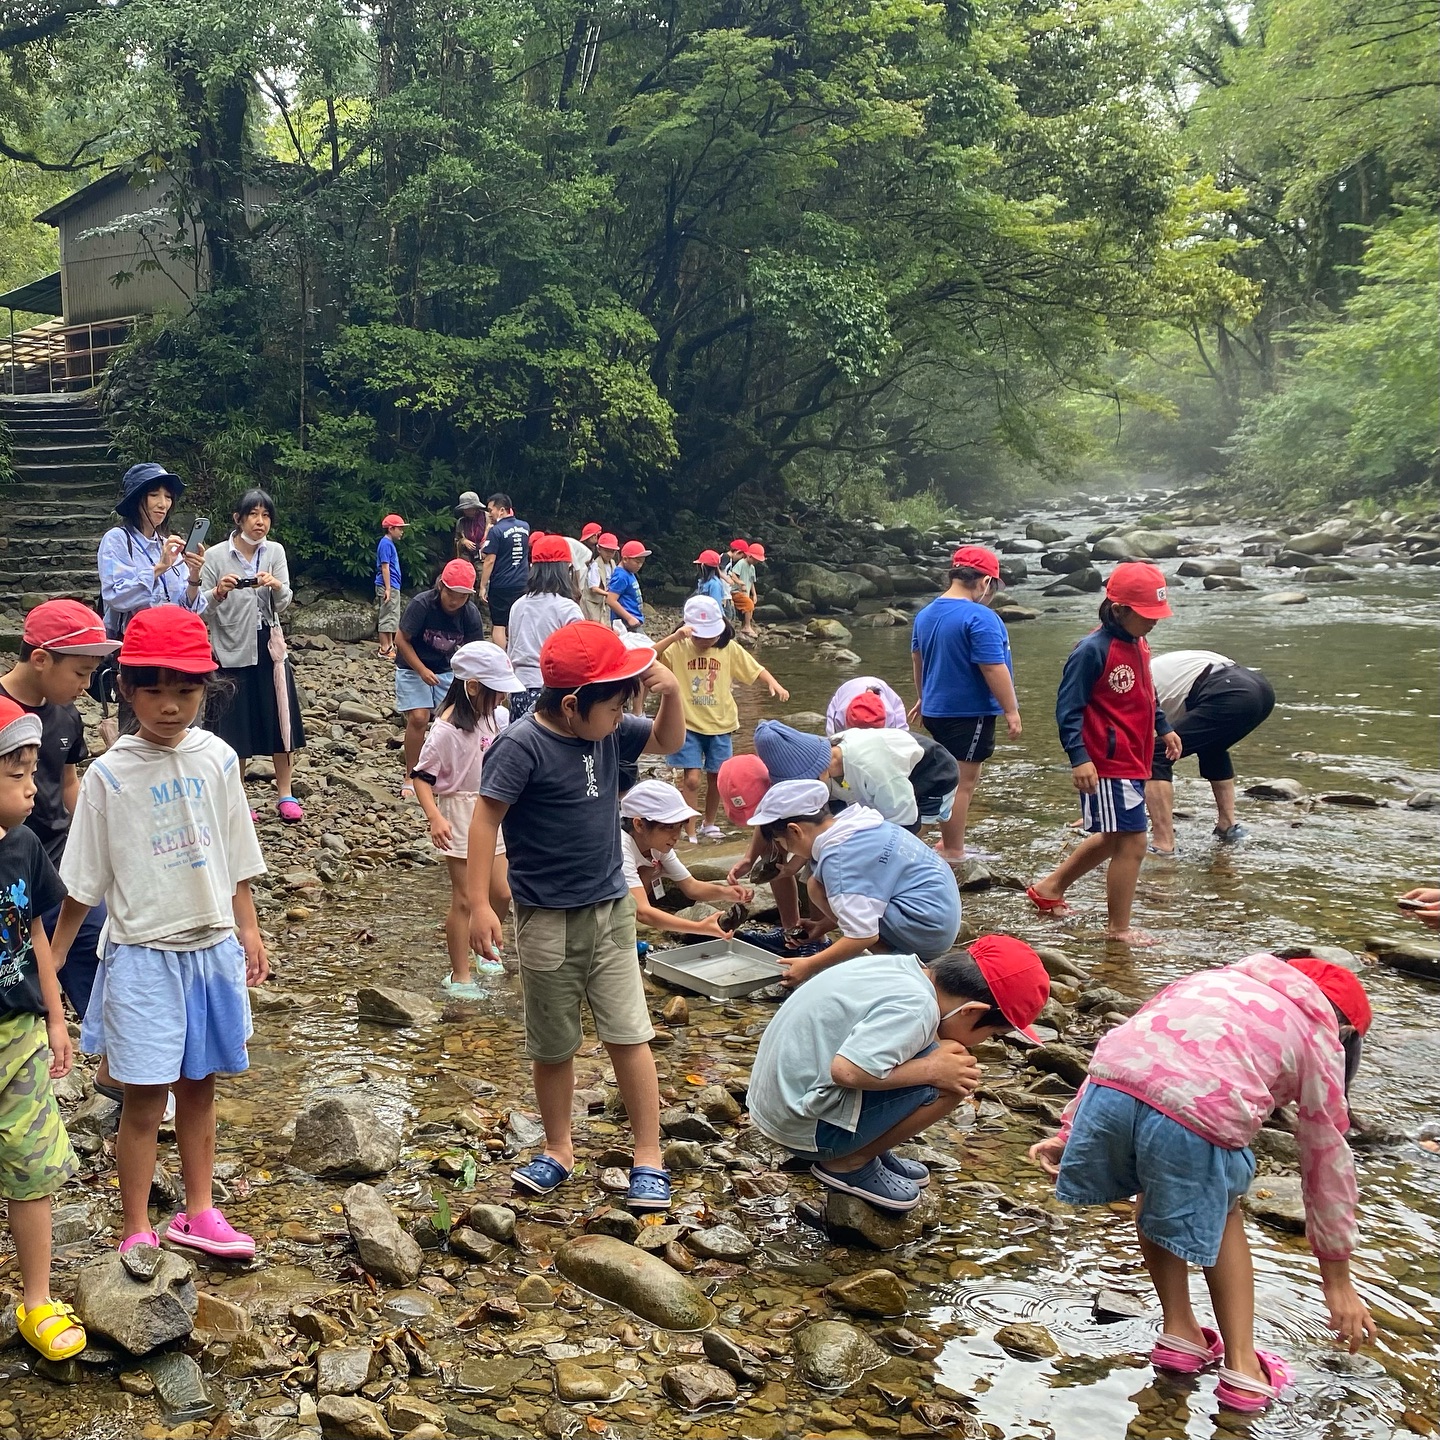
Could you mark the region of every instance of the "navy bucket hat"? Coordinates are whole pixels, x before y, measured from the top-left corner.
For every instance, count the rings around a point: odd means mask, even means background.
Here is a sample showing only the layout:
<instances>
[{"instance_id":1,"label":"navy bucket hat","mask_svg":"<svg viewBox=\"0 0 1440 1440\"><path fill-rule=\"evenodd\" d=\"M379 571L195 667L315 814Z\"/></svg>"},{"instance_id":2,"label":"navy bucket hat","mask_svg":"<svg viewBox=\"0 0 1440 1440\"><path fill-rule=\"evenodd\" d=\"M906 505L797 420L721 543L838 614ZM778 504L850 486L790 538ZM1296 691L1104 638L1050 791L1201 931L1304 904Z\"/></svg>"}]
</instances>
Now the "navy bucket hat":
<instances>
[{"instance_id":1,"label":"navy bucket hat","mask_svg":"<svg viewBox=\"0 0 1440 1440\"><path fill-rule=\"evenodd\" d=\"M181 479L156 462L141 462L130 467L122 477L121 492L115 506L116 512L128 519L134 519L140 501L146 493L162 486L170 491L177 500L187 487Z\"/></svg>"},{"instance_id":2,"label":"navy bucket hat","mask_svg":"<svg viewBox=\"0 0 1440 1440\"><path fill-rule=\"evenodd\" d=\"M757 725L754 735L755 752L767 768L772 783L789 780L816 780L831 763L831 741L824 737L807 734L777 721L766 720Z\"/></svg>"}]
</instances>

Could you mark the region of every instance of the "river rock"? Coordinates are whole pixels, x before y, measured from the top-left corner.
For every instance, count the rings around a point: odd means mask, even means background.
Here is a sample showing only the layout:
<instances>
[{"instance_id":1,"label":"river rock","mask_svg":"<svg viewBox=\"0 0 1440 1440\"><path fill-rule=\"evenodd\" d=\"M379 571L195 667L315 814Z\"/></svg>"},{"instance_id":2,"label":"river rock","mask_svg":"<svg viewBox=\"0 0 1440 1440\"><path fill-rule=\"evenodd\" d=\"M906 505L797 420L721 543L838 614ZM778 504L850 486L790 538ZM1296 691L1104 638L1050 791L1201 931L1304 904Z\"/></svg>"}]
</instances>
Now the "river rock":
<instances>
[{"instance_id":1,"label":"river rock","mask_svg":"<svg viewBox=\"0 0 1440 1440\"><path fill-rule=\"evenodd\" d=\"M423 1263L423 1254L418 1243L400 1227L388 1205L376 1190L364 1184L354 1184L342 1196L342 1206L352 1240L355 1244L363 1267L377 1278L401 1287L413 1284L418 1277Z\"/></svg>"},{"instance_id":2,"label":"river rock","mask_svg":"<svg viewBox=\"0 0 1440 1440\"><path fill-rule=\"evenodd\" d=\"M1100 1325L1147 1317L1150 1311L1145 1301L1138 1296L1103 1288L1094 1295L1092 1303L1092 1317Z\"/></svg>"},{"instance_id":3,"label":"river rock","mask_svg":"<svg viewBox=\"0 0 1440 1440\"><path fill-rule=\"evenodd\" d=\"M392 1428L406 1436L416 1436L421 1427L430 1427L426 1438L440 1436L448 1426L444 1410L439 1406L414 1395L402 1394L394 1396L387 1401L385 1413L387 1421Z\"/></svg>"},{"instance_id":4,"label":"river rock","mask_svg":"<svg viewBox=\"0 0 1440 1440\"><path fill-rule=\"evenodd\" d=\"M391 1027L432 1027L440 1021L441 1009L426 996L410 991L391 987L365 986L357 992L357 1007L360 1020Z\"/></svg>"},{"instance_id":5,"label":"river rock","mask_svg":"<svg viewBox=\"0 0 1440 1440\"><path fill-rule=\"evenodd\" d=\"M369 1381L374 1364L374 1352L369 1345L323 1349L315 1356L318 1395L350 1395L356 1393Z\"/></svg>"},{"instance_id":6,"label":"river rock","mask_svg":"<svg viewBox=\"0 0 1440 1440\"><path fill-rule=\"evenodd\" d=\"M1421 789L1409 796L1406 801L1406 808L1414 810L1428 810L1440 806L1440 792L1430 789Z\"/></svg>"},{"instance_id":7,"label":"river rock","mask_svg":"<svg viewBox=\"0 0 1440 1440\"><path fill-rule=\"evenodd\" d=\"M1036 953L1047 973L1052 981L1072 982L1082 986L1088 982L1090 977L1079 965L1062 951L1049 947L1036 948Z\"/></svg>"},{"instance_id":8,"label":"river rock","mask_svg":"<svg viewBox=\"0 0 1440 1440\"><path fill-rule=\"evenodd\" d=\"M1300 1161L1298 1141L1291 1132L1265 1125L1251 1138L1250 1147L1258 1158L1285 1169L1297 1169Z\"/></svg>"},{"instance_id":9,"label":"river rock","mask_svg":"<svg viewBox=\"0 0 1440 1440\"><path fill-rule=\"evenodd\" d=\"M507 1244L513 1243L515 1235L516 1213L511 1208L482 1203L471 1206L466 1215L466 1224L488 1238Z\"/></svg>"},{"instance_id":10,"label":"river rock","mask_svg":"<svg viewBox=\"0 0 1440 1440\"><path fill-rule=\"evenodd\" d=\"M392 1440L393 1433L380 1407L373 1402L358 1396L327 1395L320 1398L316 1408L324 1440Z\"/></svg>"},{"instance_id":11,"label":"river rock","mask_svg":"<svg viewBox=\"0 0 1440 1440\"><path fill-rule=\"evenodd\" d=\"M1108 562L1115 561L1124 561L1131 558L1134 553L1128 537L1114 534L1100 538L1091 545L1091 559Z\"/></svg>"},{"instance_id":12,"label":"river rock","mask_svg":"<svg viewBox=\"0 0 1440 1440\"><path fill-rule=\"evenodd\" d=\"M704 1088L697 1097L697 1105L703 1115L712 1122L734 1125L739 1122L742 1112L739 1103L726 1087L719 1085L711 1085Z\"/></svg>"},{"instance_id":13,"label":"river rock","mask_svg":"<svg viewBox=\"0 0 1440 1440\"><path fill-rule=\"evenodd\" d=\"M809 620L806 625L806 631L812 638L846 645L852 640L852 633L847 627L837 620L830 618L816 617Z\"/></svg>"},{"instance_id":14,"label":"river rock","mask_svg":"<svg viewBox=\"0 0 1440 1440\"><path fill-rule=\"evenodd\" d=\"M616 1397L626 1386L614 1369L584 1365L572 1360L561 1360L556 1363L554 1373L555 1393L560 1400L573 1403L584 1402L605 1403Z\"/></svg>"},{"instance_id":15,"label":"river rock","mask_svg":"<svg viewBox=\"0 0 1440 1440\"><path fill-rule=\"evenodd\" d=\"M214 1413L220 1407L210 1392L197 1362L187 1354L176 1350L157 1355L147 1363L145 1368L153 1381L158 1399L167 1421L174 1423L197 1419Z\"/></svg>"},{"instance_id":16,"label":"river rock","mask_svg":"<svg viewBox=\"0 0 1440 1440\"><path fill-rule=\"evenodd\" d=\"M1040 618L1040 611L1020 605L1012 600L1005 599L998 602L992 607L1004 624L1009 625Z\"/></svg>"},{"instance_id":17,"label":"river rock","mask_svg":"<svg viewBox=\"0 0 1440 1440\"><path fill-rule=\"evenodd\" d=\"M712 1328L705 1331L702 1338L704 1354L708 1360L746 1383L756 1385L764 1383L765 1375L764 1366L758 1358L721 1331Z\"/></svg>"},{"instance_id":18,"label":"river rock","mask_svg":"<svg viewBox=\"0 0 1440 1440\"><path fill-rule=\"evenodd\" d=\"M1275 1228L1298 1234L1305 1233L1306 1218L1299 1176L1267 1174L1256 1179L1244 1198L1244 1206L1248 1213L1257 1220Z\"/></svg>"},{"instance_id":19,"label":"river rock","mask_svg":"<svg viewBox=\"0 0 1440 1440\"><path fill-rule=\"evenodd\" d=\"M727 1404L737 1399L738 1391L735 1379L725 1371L713 1365L696 1362L678 1365L665 1372L662 1378L662 1387L666 1395L681 1409L694 1411L713 1404Z\"/></svg>"},{"instance_id":20,"label":"river rock","mask_svg":"<svg viewBox=\"0 0 1440 1440\"><path fill-rule=\"evenodd\" d=\"M607 1235L633 1246L642 1229L640 1218L627 1210L608 1208L590 1217L585 1223L585 1229L588 1234Z\"/></svg>"},{"instance_id":21,"label":"river rock","mask_svg":"<svg viewBox=\"0 0 1440 1440\"><path fill-rule=\"evenodd\" d=\"M808 732L823 733L826 725L826 718L823 713L814 711L796 711L781 717L784 723L796 729Z\"/></svg>"},{"instance_id":22,"label":"river rock","mask_svg":"<svg viewBox=\"0 0 1440 1440\"><path fill-rule=\"evenodd\" d=\"M825 1289L826 1298L838 1308L857 1314L888 1318L905 1314L908 1309L908 1292L903 1282L890 1270L877 1268L838 1278Z\"/></svg>"},{"instance_id":23,"label":"river rock","mask_svg":"<svg viewBox=\"0 0 1440 1440\"><path fill-rule=\"evenodd\" d=\"M808 601L821 611L832 610L853 610L861 599L874 594L874 586L862 576L848 572L834 570L818 564L803 563L790 566L790 589L797 598Z\"/></svg>"},{"instance_id":24,"label":"river rock","mask_svg":"<svg viewBox=\"0 0 1440 1440\"><path fill-rule=\"evenodd\" d=\"M689 1249L702 1258L736 1262L744 1260L755 1252L755 1246L743 1233L733 1226L722 1224L691 1232L686 1236L685 1243Z\"/></svg>"},{"instance_id":25,"label":"river rock","mask_svg":"<svg viewBox=\"0 0 1440 1440\"><path fill-rule=\"evenodd\" d=\"M335 719L342 723L376 724L383 722L385 717L376 709L351 700L342 700L335 711Z\"/></svg>"},{"instance_id":26,"label":"river rock","mask_svg":"<svg viewBox=\"0 0 1440 1440\"><path fill-rule=\"evenodd\" d=\"M1051 1358L1060 1354L1060 1349L1048 1330L1042 1325L1030 1322L1019 1322L1003 1326L995 1332L994 1341L1008 1353L1020 1359L1039 1360Z\"/></svg>"},{"instance_id":27,"label":"river rock","mask_svg":"<svg viewBox=\"0 0 1440 1440\"><path fill-rule=\"evenodd\" d=\"M292 1360L272 1341L264 1335L253 1332L239 1336L232 1344L225 1368L227 1373L238 1378L249 1379L278 1375L291 1368Z\"/></svg>"},{"instance_id":28,"label":"river rock","mask_svg":"<svg viewBox=\"0 0 1440 1440\"><path fill-rule=\"evenodd\" d=\"M681 1107L675 1107L661 1112L660 1123L662 1133L666 1138L712 1144L718 1142L724 1137L708 1120Z\"/></svg>"},{"instance_id":29,"label":"river rock","mask_svg":"<svg viewBox=\"0 0 1440 1440\"><path fill-rule=\"evenodd\" d=\"M134 1355L145 1355L162 1345L190 1336L198 1303L190 1265L175 1253L157 1250L154 1271L146 1281L134 1278L118 1253L111 1253L89 1263L78 1273L74 1308L92 1337L111 1341Z\"/></svg>"},{"instance_id":30,"label":"river rock","mask_svg":"<svg viewBox=\"0 0 1440 1440\"><path fill-rule=\"evenodd\" d=\"M302 1111L296 1120L295 1137L289 1156L291 1164L316 1176L365 1177L385 1173L398 1163L401 1146L401 1134L376 1114L372 1098L353 1093L319 1099Z\"/></svg>"},{"instance_id":31,"label":"river rock","mask_svg":"<svg viewBox=\"0 0 1440 1440\"><path fill-rule=\"evenodd\" d=\"M1087 547L1046 552L1041 558L1041 567L1048 572L1059 575L1067 575L1090 568L1090 555Z\"/></svg>"},{"instance_id":32,"label":"river rock","mask_svg":"<svg viewBox=\"0 0 1440 1440\"><path fill-rule=\"evenodd\" d=\"M878 1250L891 1250L915 1240L939 1223L940 1211L939 1202L932 1187L922 1191L920 1204L908 1212L891 1212L879 1210L858 1197L827 1189L825 1200L824 1221L827 1229L845 1234L856 1234Z\"/></svg>"},{"instance_id":33,"label":"river rock","mask_svg":"<svg viewBox=\"0 0 1440 1440\"><path fill-rule=\"evenodd\" d=\"M1346 583L1355 581L1358 577L1354 573L1339 566L1329 565L1320 565L1306 570L1303 578L1306 584Z\"/></svg>"},{"instance_id":34,"label":"river rock","mask_svg":"<svg viewBox=\"0 0 1440 1440\"><path fill-rule=\"evenodd\" d=\"M1260 587L1237 577L1218 575L1205 576L1202 584L1205 591L1224 591L1230 593L1247 593L1259 591Z\"/></svg>"},{"instance_id":35,"label":"river rock","mask_svg":"<svg viewBox=\"0 0 1440 1440\"><path fill-rule=\"evenodd\" d=\"M451 1231L448 1242L451 1252L474 1263L487 1264L495 1260L505 1250L502 1243L488 1237L466 1225L462 1225Z\"/></svg>"},{"instance_id":36,"label":"river rock","mask_svg":"<svg viewBox=\"0 0 1440 1440\"><path fill-rule=\"evenodd\" d=\"M655 1325L679 1331L700 1331L715 1322L715 1306L694 1284L658 1257L606 1235L582 1235L564 1243L554 1255L557 1272L579 1287L622 1306Z\"/></svg>"},{"instance_id":37,"label":"river rock","mask_svg":"<svg viewBox=\"0 0 1440 1440\"><path fill-rule=\"evenodd\" d=\"M1382 965L1408 974L1431 980L1440 980L1440 950L1408 939L1401 940L1377 938L1367 940L1365 947L1368 952L1373 953Z\"/></svg>"},{"instance_id":38,"label":"river rock","mask_svg":"<svg viewBox=\"0 0 1440 1440\"><path fill-rule=\"evenodd\" d=\"M824 1320L805 1325L793 1334L792 1343L797 1373L809 1384L819 1389L837 1392L844 1391L861 1379L866 1372L885 1363L886 1356L870 1338L850 1324L840 1321Z\"/></svg>"},{"instance_id":39,"label":"river rock","mask_svg":"<svg viewBox=\"0 0 1440 1440\"><path fill-rule=\"evenodd\" d=\"M1286 543L1286 548L1303 555L1333 556L1342 553L1345 543L1342 535L1323 530L1318 530L1292 537Z\"/></svg>"},{"instance_id":40,"label":"river rock","mask_svg":"<svg viewBox=\"0 0 1440 1440\"><path fill-rule=\"evenodd\" d=\"M1278 778L1258 781L1246 787L1244 793L1247 797L1257 799L1290 802L1297 802L1307 795L1306 787L1296 780L1287 778Z\"/></svg>"},{"instance_id":41,"label":"river rock","mask_svg":"<svg viewBox=\"0 0 1440 1440\"><path fill-rule=\"evenodd\" d=\"M197 1297L197 1308L194 1320L194 1330L204 1332L205 1336L225 1343L233 1342L239 1335L250 1332L252 1325L251 1315L244 1307L212 1292L200 1291Z\"/></svg>"},{"instance_id":42,"label":"river rock","mask_svg":"<svg viewBox=\"0 0 1440 1440\"><path fill-rule=\"evenodd\" d=\"M1130 548L1132 554L1142 559L1157 560L1175 557L1179 551L1179 538L1170 532L1141 530L1121 537Z\"/></svg>"},{"instance_id":43,"label":"river rock","mask_svg":"<svg viewBox=\"0 0 1440 1440\"><path fill-rule=\"evenodd\" d=\"M943 584L938 584L935 575L913 564L898 564L888 567L895 593L899 595L920 595L944 588Z\"/></svg>"},{"instance_id":44,"label":"river rock","mask_svg":"<svg viewBox=\"0 0 1440 1440\"><path fill-rule=\"evenodd\" d=\"M704 1169L705 1159L703 1147L697 1142L685 1140L671 1140L663 1147L662 1160L665 1168L674 1171L699 1170Z\"/></svg>"},{"instance_id":45,"label":"river rock","mask_svg":"<svg viewBox=\"0 0 1440 1440\"><path fill-rule=\"evenodd\" d=\"M1057 544L1068 537L1066 532L1047 522L1041 521L1032 521L1027 524L1024 538L1040 542L1045 545Z\"/></svg>"},{"instance_id":46,"label":"river rock","mask_svg":"<svg viewBox=\"0 0 1440 1440\"><path fill-rule=\"evenodd\" d=\"M1058 1041L1052 1041L1029 1050L1025 1057L1025 1065L1040 1071L1056 1075L1070 1085L1077 1088L1084 1082L1088 1075L1090 1056L1075 1046Z\"/></svg>"},{"instance_id":47,"label":"river rock","mask_svg":"<svg viewBox=\"0 0 1440 1440\"><path fill-rule=\"evenodd\" d=\"M1196 557L1183 560L1177 570L1177 574L1183 577L1207 578L1212 577L1239 577L1242 573L1241 560L1225 557Z\"/></svg>"}]
</instances>

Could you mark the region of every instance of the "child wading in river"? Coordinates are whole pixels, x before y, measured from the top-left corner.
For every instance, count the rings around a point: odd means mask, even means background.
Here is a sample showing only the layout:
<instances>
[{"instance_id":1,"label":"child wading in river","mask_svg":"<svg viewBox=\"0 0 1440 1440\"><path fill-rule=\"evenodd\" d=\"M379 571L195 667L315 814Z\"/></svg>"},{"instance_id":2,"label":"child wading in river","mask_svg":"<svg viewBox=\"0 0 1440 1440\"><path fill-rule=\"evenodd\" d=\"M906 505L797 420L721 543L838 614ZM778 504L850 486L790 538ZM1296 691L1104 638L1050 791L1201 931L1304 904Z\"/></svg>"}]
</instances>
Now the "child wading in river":
<instances>
[{"instance_id":1,"label":"child wading in river","mask_svg":"<svg viewBox=\"0 0 1440 1440\"><path fill-rule=\"evenodd\" d=\"M1073 1205L1110 1204L1139 1195L1136 1220L1141 1252L1163 1309L1162 1331L1149 1359L1156 1369L1188 1375L1219 1365L1218 1401L1227 1409L1254 1413L1271 1405L1292 1377L1280 1356L1254 1348L1254 1275L1239 1202L1255 1176L1255 1158L1248 1146L1272 1112L1294 1102L1308 1240L1318 1260L1332 1330L1354 1351L1376 1331L1350 1277L1349 1259L1356 1242L1356 1177L1345 1133L1349 1125L1347 1096L1372 1015L1360 980L1343 967L1308 956L1286 963L1265 953L1177 981L1099 1041L1087 1080L1063 1114L1060 1133L1032 1147L1030 1156L1057 1180L1057 1197ZM1191 1306L1188 1265L1203 1267L1219 1331L1200 1325Z\"/></svg>"},{"instance_id":2,"label":"child wading in river","mask_svg":"<svg viewBox=\"0 0 1440 1440\"><path fill-rule=\"evenodd\" d=\"M524 690L505 652L489 641L463 644L452 657L453 682L425 740L412 775L416 797L429 822L432 841L447 861L452 893L445 926L451 973L441 982L446 993L460 999L482 999L485 993L471 979L470 908L467 874L468 835L478 794L484 754L510 721L509 712L501 700ZM491 868L488 903L503 920L510 903L502 840ZM486 968L498 970L498 966L485 961Z\"/></svg>"},{"instance_id":3,"label":"child wading in river","mask_svg":"<svg viewBox=\"0 0 1440 1440\"><path fill-rule=\"evenodd\" d=\"M1028 898L1042 913L1069 914L1064 894L1079 878L1106 862L1107 938L1137 946L1158 944L1154 937L1131 926L1134 895L1147 844L1147 822L1144 797L1157 734L1169 759L1178 759L1183 746L1156 700L1145 637L1160 619L1171 617L1163 572L1154 565L1130 562L1115 566L1099 611L1101 625L1076 646L1066 661L1057 698L1056 715L1062 744L1071 765L1087 838L1051 873L1027 889Z\"/></svg>"},{"instance_id":4,"label":"child wading in river","mask_svg":"<svg viewBox=\"0 0 1440 1440\"><path fill-rule=\"evenodd\" d=\"M216 666L202 617L167 604L138 613L129 623L119 655L119 690L136 714L138 734L122 736L84 775L61 871L68 893L52 940L59 967L87 911L104 899L109 909L109 934L82 1028L82 1049L106 1055L111 1075L125 1090L116 1151L123 1216L121 1250L160 1243L147 1214L160 1126L169 1090L175 1094L175 1124L187 1206L168 1226L168 1241L220 1259L249 1260L256 1253L253 1238L235 1231L212 1202L215 1129L215 1076L245 1071L251 1023L247 987L262 983L270 972L248 881L265 870L234 750L216 735L194 726Z\"/></svg>"}]
</instances>

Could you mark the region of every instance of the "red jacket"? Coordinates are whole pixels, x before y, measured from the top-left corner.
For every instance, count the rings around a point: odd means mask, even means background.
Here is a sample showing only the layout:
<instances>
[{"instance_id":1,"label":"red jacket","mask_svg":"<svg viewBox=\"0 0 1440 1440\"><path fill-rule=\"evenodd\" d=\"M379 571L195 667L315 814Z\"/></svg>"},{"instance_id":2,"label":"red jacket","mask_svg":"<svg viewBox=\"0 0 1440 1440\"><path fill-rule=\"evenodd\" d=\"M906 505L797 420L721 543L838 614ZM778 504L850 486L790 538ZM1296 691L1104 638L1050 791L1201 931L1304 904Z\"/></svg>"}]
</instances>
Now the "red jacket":
<instances>
[{"instance_id":1,"label":"red jacket","mask_svg":"<svg viewBox=\"0 0 1440 1440\"><path fill-rule=\"evenodd\" d=\"M1157 704L1151 672L1148 643L1132 637L1118 625L1102 625L1079 642L1066 661L1057 697L1056 716L1061 739L1072 768L1090 761L1101 778L1144 780L1151 776L1155 736L1169 733L1173 728Z\"/></svg>"}]
</instances>

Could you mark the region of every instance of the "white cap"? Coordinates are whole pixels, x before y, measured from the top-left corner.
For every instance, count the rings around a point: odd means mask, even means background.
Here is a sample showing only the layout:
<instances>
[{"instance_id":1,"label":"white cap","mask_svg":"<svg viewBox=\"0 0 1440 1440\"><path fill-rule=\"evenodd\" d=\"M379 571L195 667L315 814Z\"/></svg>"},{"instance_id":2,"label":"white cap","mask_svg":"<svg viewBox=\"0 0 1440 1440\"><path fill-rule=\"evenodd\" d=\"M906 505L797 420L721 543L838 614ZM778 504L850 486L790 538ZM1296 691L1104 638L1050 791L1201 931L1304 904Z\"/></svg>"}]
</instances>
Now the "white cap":
<instances>
[{"instance_id":1,"label":"white cap","mask_svg":"<svg viewBox=\"0 0 1440 1440\"><path fill-rule=\"evenodd\" d=\"M683 608L684 623L700 638L713 639L722 634L726 623L722 607L711 596L698 594L687 599Z\"/></svg>"},{"instance_id":2,"label":"white cap","mask_svg":"<svg viewBox=\"0 0 1440 1440\"><path fill-rule=\"evenodd\" d=\"M687 804L676 787L663 781L651 779L638 782L621 798L620 813L624 818L638 818L662 824L681 823L700 814Z\"/></svg>"},{"instance_id":3,"label":"white cap","mask_svg":"<svg viewBox=\"0 0 1440 1440\"><path fill-rule=\"evenodd\" d=\"M776 783L769 789L752 815L749 822L753 827L779 820L813 816L827 809L830 797L829 786L818 780L789 780Z\"/></svg>"},{"instance_id":4,"label":"white cap","mask_svg":"<svg viewBox=\"0 0 1440 1440\"><path fill-rule=\"evenodd\" d=\"M528 688L517 677L505 652L491 641L475 641L461 646L452 654L450 669L455 677L465 681L478 681L497 693L514 693Z\"/></svg>"}]
</instances>

